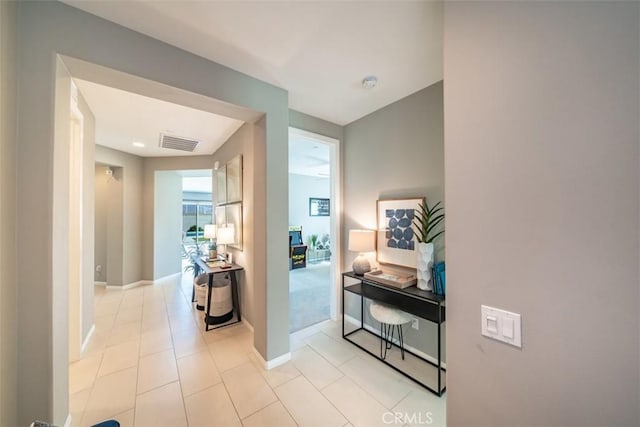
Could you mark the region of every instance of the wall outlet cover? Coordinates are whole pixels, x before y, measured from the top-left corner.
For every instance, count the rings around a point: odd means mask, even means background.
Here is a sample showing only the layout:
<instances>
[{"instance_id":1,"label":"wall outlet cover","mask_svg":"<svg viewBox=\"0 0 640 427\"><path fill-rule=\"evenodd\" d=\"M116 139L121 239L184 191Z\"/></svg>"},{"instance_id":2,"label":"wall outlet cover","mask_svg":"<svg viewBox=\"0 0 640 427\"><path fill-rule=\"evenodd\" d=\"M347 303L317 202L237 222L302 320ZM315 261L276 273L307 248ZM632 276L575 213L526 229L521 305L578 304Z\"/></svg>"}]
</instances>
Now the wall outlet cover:
<instances>
[{"instance_id":1,"label":"wall outlet cover","mask_svg":"<svg viewBox=\"0 0 640 427\"><path fill-rule=\"evenodd\" d=\"M481 305L481 335L521 348L522 348L521 335L521 315L519 314L488 306Z\"/></svg>"},{"instance_id":2,"label":"wall outlet cover","mask_svg":"<svg viewBox=\"0 0 640 427\"><path fill-rule=\"evenodd\" d=\"M414 329L419 330L419 319L417 318L413 318L411 323L411 327Z\"/></svg>"}]
</instances>

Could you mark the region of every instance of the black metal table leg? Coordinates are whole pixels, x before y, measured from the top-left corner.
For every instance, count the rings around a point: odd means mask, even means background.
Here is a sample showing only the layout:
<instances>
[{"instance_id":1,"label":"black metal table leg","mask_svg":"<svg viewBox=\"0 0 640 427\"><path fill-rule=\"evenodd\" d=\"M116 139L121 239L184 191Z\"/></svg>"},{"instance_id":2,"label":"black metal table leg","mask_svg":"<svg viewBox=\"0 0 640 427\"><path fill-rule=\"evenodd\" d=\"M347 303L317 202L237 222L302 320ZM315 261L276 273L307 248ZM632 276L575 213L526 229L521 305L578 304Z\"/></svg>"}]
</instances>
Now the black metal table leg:
<instances>
[{"instance_id":1,"label":"black metal table leg","mask_svg":"<svg viewBox=\"0 0 640 427\"><path fill-rule=\"evenodd\" d=\"M241 313L239 300L238 285L236 277L236 271L230 271L230 277L232 289L232 303L237 314L237 321L240 322L241 320Z\"/></svg>"},{"instance_id":2,"label":"black metal table leg","mask_svg":"<svg viewBox=\"0 0 640 427\"><path fill-rule=\"evenodd\" d=\"M344 284L345 278L343 274L342 276L342 288L341 286L342 292L341 310L342 314L342 336L344 339L345 335L345 309L344 311L345 305L345 295Z\"/></svg>"},{"instance_id":3,"label":"black metal table leg","mask_svg":"<svg viewBox=\"0 0 640 427\"><path fill-rule=\"evenodd\" d=\"M437 351L438 353L437 357L438 367L437 365L438 371L438 388L437 392L438 396L442 396L441 377L442 373L441 364L441 327L442 323L441 312L441 307L438 303L438 321L437 325L438 333L437 332L438 347Z\"/></svg>"},{"instance_id":4,"label":"black metal table leg","mask_svg":"<svg viewBox=\"0 0 640 427\"><path fill-rule=\"evenodd\" d=\"M207 301L205 319L205 331L209 331L209 324L208 320L210 316L210 310L212 289L213 287L214 275L215 274L211 273L208 276L208 284Z\"/></svg>"}]
</instances>

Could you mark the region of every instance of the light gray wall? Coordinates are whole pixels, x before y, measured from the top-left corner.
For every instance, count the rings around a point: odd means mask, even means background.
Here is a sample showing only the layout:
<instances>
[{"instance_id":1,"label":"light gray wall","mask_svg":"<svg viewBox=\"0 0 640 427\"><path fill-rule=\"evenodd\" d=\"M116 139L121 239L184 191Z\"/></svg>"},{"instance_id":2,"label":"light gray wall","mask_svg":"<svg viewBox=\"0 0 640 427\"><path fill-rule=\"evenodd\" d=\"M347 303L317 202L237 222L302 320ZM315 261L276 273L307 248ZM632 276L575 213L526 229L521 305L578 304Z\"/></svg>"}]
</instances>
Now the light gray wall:
<instances>
[{"instance_id":1,"label":"light gray wall","mask_svg":"<svg viewBox=\"0 0 640 427\"><path fill-rule=\"evenodd\" d=\"M141 196L143 189L143 159L137 156L98 145L95 150L95 161L101 164L111 166L114 171L113 177L106 182L109 203L107 207L108 219L107 223L109 231L107 241L108 252L107 261L107 281L109 285L119 286L131 284L142 280L143 228L143 203Z\"/></svg>"},{"instance_id":2,"label":"light gray wall","mask_svg":"<svg viewBox=\"0 0 640 427\"><path fill-rule=\"evenodd\" d=\"M342 141L344 133L344 127L306 114L295 110L289 109L289 124L291 127L329 137Z\"/></svg>"},{"instance_id":3,"label":"light gray wall","mask_svg":"<svg viewBox=\"0 0 640 427\"><path fill-rule=\"evenodd\" d=\"M307 175L289 174L289 225L296 226L302 226L303 239L306 244L310 244L310 235L317 234L319 239L325 234L331 234L329 216L309 216L309 198L330 198L330 182L329 178L306 176Z\"/></svg>"},{"instance_id":4,"label":"light gray wall","mask_svg":"<svg viewBox=\"0 0 640 427\"><path fill-rule=\"evenodd\" d=\"M45 329L45 337L40 337L44 342L51 345L43 347L51 352L51 364L39 368L40 372L51 370L52 380L59 390L68 390L68 375L63 371L54 369L55 366L66 366L69 362L68 332L69 328L69 228L70 156L71 78L68 71L60 59L55 57L56 74L54 96L54 119L55 125L53 135L54 146L53 153L53 165L51 185L56 196L52 202L51 260L52 264L51 275L52 283L49 289L44 290L52 300L52 308L63 313L55 318L58 323L47 325ZM60 419L66 417L65 408L67 397L55 392L52 398L52 419ZM31 345L32 341L28 341L19 334L19 352ZM27 319L27 308L19 309L19 324ZM22 211L18 218L18 229L23 218ZM18 113L19 122L24 120L23 112ZM32 386L35 385L35 375L29 378ZM20 355L20 368L26 360ZM19 376L19 389L25 385ZM22 171L18 166L20 183ZM18 399L19 408L23 401ZM19 144L19 164L21 150ZM19 304L23 297L19 294ZM35 355L30 357L31 360L36 359ZM21 243L19 238L18 242L19 248Z\"/></svg>"},{"instance_id":5,"label":"light gray wall","mask_svg":"<svg viewBox=\"0 0 640 427\"><path fill-rule=\"evenodd\" d=\"M639 156L640 3L556 2L447 2L445 8L445 120L446 152L448 333L447 418L448 426L639 426L638 308ZM522 348L518 349L480 336L480 304L490 305L522 314Z\"/></svg>"},{"instance_id":6,"label":"light gray wall","mask_svg":"<svg viewBox=\"0 0 640 427\"><path fill-rule=\"evenodd\" d=\"M289 120L286 91L270 85L143 35L57 2L19 2L19 57L17 170L18 174L18 218L16 228L20 233L18 240L18 334L19 338L18 399L19 425L27 424L34 419L44 419L63 425L68 408L67 397L53 391L66 389L66 385L57 379L67 376L67 363L52 356L67 343L57 339L57 331L66 331L66 311L61 309L51 292L54 283L61 284L57 292L64 295L68 286L54 267L54 224L50 208L58 196L51 184L54 170L54 108L55 54L59 53L197 94L203 99L215 99L265 114L256 136L263 139L256 172L261 174L261 198L255 208L256 217L264 218L264 235L258 244L265 246L265 298L255 298L264 307L255 321L257 349L268 361L289 351L288 322L287 217L287 169L280 166L287 155L287 131ZM31 268L32 259L39 259L39 269ZM174 64L182 64L178 73ZM34 247L34 240L42 243Z\"/></svg>"},{"instance_id":7,"label":"light gray wall","mask_svg":"<svg viewBox=\"0 0 640 427\"><path fill-rule=\"evenodd\" d=\"M94 161L95 141L95 119L84 97L79 92L78 97L78 107L83 116L83 171L82 202L83 206L82 219L83 254L82 259L82 278L81 282L82 290L82 336L84 341L94 323L94 260L95 256L93 240L95 233L95 198L94 193L95 165Z\"/></svg>"},{"instance_id":8,"label":"light gray wall","mask_svg":"<svg viewBox=\"0 0 640 427\"><path fill-rule=\"evenodd\" d=\"M348 268L357 254L347 251L347 238L349 229L357 228L376 229L376 200L384 199L425 196L430 205L444 200L443 85L439 82L347 125L345 129L344 160L344 205L345 209L343 249L345 253L343 268ZM444 240L436 241L437 259L444 259Z\"/></svg>"},{"instance_id":9,"label":"light gray wall","mask_svg":"<svg viewBox=\"0 0 640 427\"><path fill-rule=\"evenodd\" d=\"M16 242L16 123L17 100L16 96L17 80L17 36L17 3L1 1L0 6L0 426L17 426L17 383L18 357L17 317Z\"/></svg>"},{"instance_id":10,"label":"light gray wall","mask_svg":"<svg viewBox=\"0 0 640 427\"><path fill-rule=\"evenodd\" d=\"M350 271L356 253L347 251L349 229L376 229L376 200L408 197L425 196L429 204L444 200L443 83L439 82L345 126L344 133L344 200L343 243L343 271ZM432 322L420 320L420 330L406 329L405 343L432 356L437 356L437 328ZM360 318L359 300L350 299L345 301L345 311L355 318ZM444 260L444 238L436 241L437 259ZM445 324L442 328L444 346L446 330ZM443 352L443 361L447 357Z\"/></svg>"},{"instance_id":11,"label":"light gray wall","mask_svg":"<svg viewBox=\"0 0 640 427\"><path fill-rule=\"evenodd\" d=\"M240 153L243 157L243 251L228 247L227 250L233 254L234 262L244 267L244 272L239 280L241 305L243 314L247 321L256 327L255 323L256 297L257 287L266 295L266 284L264 280L265 270L256 260L265 258L264 246L257 246L255 242L260 240L259 234L264 235L264 230L257 224L255 210L256 203L255 196L256 180L261 180L260 176L256 174L256 163L261 163L255 154L255 146L260 143L255 141L255 126L251 124L244 124L228 139L222 147L215 152L212 158L212 162L219 161L223 165ZM214 193L216 188L214 184Z\"/></svg>"},{"instance_id":12,"label":"light gray wall","mask_svg":"<svg viewBox=\"0 0 640 427\"><path fill-rule=\"evenodd\" d=\"M109 232L106 242L96 241L96 247L106 246L111 247L107 261L108 285L125 285L144 280L152 280L180 272L180 233L176 235L177 242L169 243L160 238L163 244L157 244L154 239L155 225L155 210L156 172L201 169L211 169L213 164L212 156L142 158L137 156L102 146L96 146L96 163L115 166L114 178L108 180L106 187L109 193L108 200L113 200L107 207L108 217L112 223L113 233ZM112 258L117 265L111 265ZM156 253L159 258L156 262ZM118 196L119 189L122 193Z\"/></svg>"},{"instance_id":13,"label":"light gray wall","mask_svg":"<svg viewBox=\"0 0 640 427\"><path fill-rule=\"evenodd\" d=\"M95 190L94 194L95 202L95 233L94 250L95 255L94 259L95 267L99 266L103 267L101 272L96 271L94 277L96 282L107 282L107 242L108 238L107 219L107 212L109 207L107 195L108 188L107 183L108 176L106 174L107 166L95 164Z\"/></svg>"},{"instance_id":14,"label":"light gray wall","mask_svg":"<svg viewBox=\"0 0 640 427\"><path fill-rule=\"evenodd\" d=\"M182 208L182 176L173 171L156 171L155 175L154 198L154 239L153 243L154 253L154 280L181 272L181 254Z\"/></svg>"},{"instance_id":15,"label":"light gray wall","mask_svg":"<svg viewBox=\"0 0 640 427\"><path fill-rule=\"evenodd\" d=\"M261 255L270 250L267 239L276 238L273 234L267 235L267 230L269 226L266 216L261 214L269 208L266 182L262 179L270 165L260 160L267 158L267 146L263 142L267 134L267 125L265 117L254 124L254 152L253 171L254 175L253 184L254 198L253 235L254 257L253 261L254 277L246 280L253 280L254 306L253 312L254 340L254 347L259 350L263 357L268 360L274 358L263 351L273 339L281 346L285 345L278 335L284 332L281 328L286 328L287 352L289 337L289 298L288 265L285 279L286 289L284 293L271 292L267 287L279 285L264 279L271 264L267 257ZM287 218L287 201L281 201L283 209L280 214ZM280 160L288 158L288 131L284 155ZM269 324L261 321L267 316L274 316L273 322ZM284 249L288 251L288 240ZM261 305L260 301L267 301ZM281 301L276 300L281 297Z\"/></svg>"},{"instance_id":16,"label":"light gray wall","mask_svg":"<svg viewBox=\"0 0 640 427\"><path fill-rule=\"evenodd\" d=\"M124 171L122 167L111 167L112 173L111 177L107 181L107 198L108 202L107 211L107 237L106 241L107 253L107 266L106 273L107 285L112 286L124 286L126 283L124 279L124 265L126 260L124 238Z\"/></svg>"}]
</instances>

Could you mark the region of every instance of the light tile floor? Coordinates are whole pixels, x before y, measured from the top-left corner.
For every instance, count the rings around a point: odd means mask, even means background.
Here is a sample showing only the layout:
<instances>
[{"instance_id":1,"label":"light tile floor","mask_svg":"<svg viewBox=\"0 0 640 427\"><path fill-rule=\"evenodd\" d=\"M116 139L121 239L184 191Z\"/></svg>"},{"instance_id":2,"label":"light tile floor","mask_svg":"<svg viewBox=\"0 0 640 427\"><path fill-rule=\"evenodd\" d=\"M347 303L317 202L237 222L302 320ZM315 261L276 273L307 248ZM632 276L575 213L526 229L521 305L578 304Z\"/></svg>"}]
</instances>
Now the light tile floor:
<instances>
[{"instance_id":1,"label":"light tile floor","mask_svg":"<svg viewBox=\"0 0 640 427\"><path fill-rule=\"evenodd\" d=\"M435 396L342 339L340 323L329 321L291 335L292 361L268 371L263 369L253 350L253 334L246 325L240 324L204 333L202 314L191 306L191 279L186 275L181 279L168 280L160 284L121 291L97 287L95 299L96 328L81 360L70 364L69 394L73 426L89 426L105 419L117 419L123 427L236 426L319 426L445 426L445 398Z\"/></svg>"}]
</instances>

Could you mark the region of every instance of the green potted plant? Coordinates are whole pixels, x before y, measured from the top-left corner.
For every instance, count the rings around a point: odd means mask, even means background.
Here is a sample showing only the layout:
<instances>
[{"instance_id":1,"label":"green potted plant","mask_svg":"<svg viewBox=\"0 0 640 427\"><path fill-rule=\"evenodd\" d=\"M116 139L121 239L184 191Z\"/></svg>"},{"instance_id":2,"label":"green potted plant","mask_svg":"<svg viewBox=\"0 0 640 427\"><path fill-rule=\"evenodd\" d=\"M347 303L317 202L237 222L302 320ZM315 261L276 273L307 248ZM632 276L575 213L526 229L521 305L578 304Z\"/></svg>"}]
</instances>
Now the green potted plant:
<instances>
[{"instance_id":1,"label":"green potted plant","mask_svg":"<svg viewBox=\"0 0 640 427\"><path fill-rule=\"evenodd\" d=\"M441 201L429 208L425 198L419 205L413 220L414 229L414 233L418 242L417 247L417 288L424 290L433 290L433 286L431 282L432 269L434 260L434 248L433 244L434 240L444 233L444 229L438 230L439 226L445 218L444 209L441 205Z\"/></svg>"},{"instance_id":2,"label":"green potted plant","mask_svg":"<svg viewBox=\"0 0 640 427\"><path fill-rule=\"evenodd\" d=\"M311 249L315 249L317 244L318 236L317 234L314 234L310 235L310 247Z\"/></svg>"},{"instance_id":3,"label":"green potted plant","mask_svg":"<svg viewBox=\"0 0 640 427\"><path fill-rule=\"evenodd\" d=\"M208 250L209 248L209 259L216 259L217 257L217 244L215 240L213 239L211 239L209 243Z\"/></svg>"}]
</instances>

